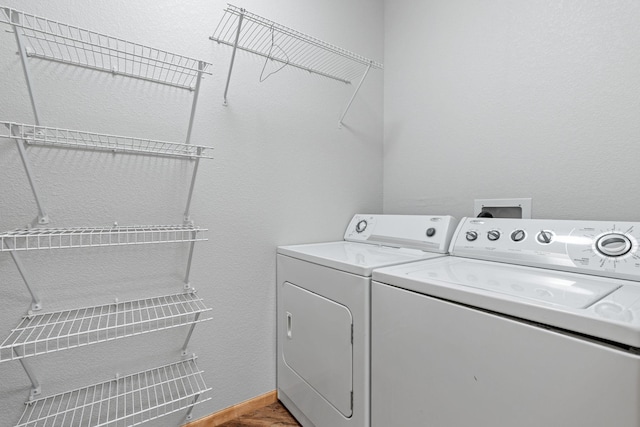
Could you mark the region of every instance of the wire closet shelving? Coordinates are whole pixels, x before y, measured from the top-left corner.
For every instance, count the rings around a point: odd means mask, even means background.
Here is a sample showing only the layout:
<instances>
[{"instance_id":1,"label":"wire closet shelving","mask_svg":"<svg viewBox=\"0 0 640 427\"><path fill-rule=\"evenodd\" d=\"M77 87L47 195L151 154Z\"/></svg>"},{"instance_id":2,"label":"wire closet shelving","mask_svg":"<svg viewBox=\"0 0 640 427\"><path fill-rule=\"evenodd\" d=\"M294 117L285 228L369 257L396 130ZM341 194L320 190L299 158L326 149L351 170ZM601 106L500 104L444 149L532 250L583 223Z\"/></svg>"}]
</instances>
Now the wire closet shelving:
<instances>
[{"instance_id":1,"label":"wire closet shelving","mask_svg":"<svg viewBox=\"0 0 640 427\"><path fill-rule=\"evenodd\" d=\"M16 142L38 209L38 225L48 224L50 220L33 176L28 155L22 144L53 145L89 149L105 149L148 154L175 156L195 159L194 172L184 220L189 221L189 205L200 158L211 158L201 154L206 147L190 145L195 113L202 80L205 74L210 74L211 63L172 53L72 25L67 24L6 7L0 6L0 23L10 26L15 37L34 117L34 134L30 135L18 126L12 126L11 122L2 122ZM41 126L36 92L33 87L28 57L44 59L144 80L194 91L185 143L183 144L78 131Z\"/></svg>"},{"instance_id":2,"label":"wire closet shelving","mask_svg":"<svg viewBox=\"0 0 640 427\"><path fill-rule=\"evenodd\" d=\"M203 153L210 147L189 144L113 135L35 125L0 121L0 138L9 139L20 139L29 145L52 146L92 150L152 155L171 157L202 158L213 158Z\"/></svg>"},{"instance_id":3,"label":"wire closet shelving","mask_svg":"<svg viewBox=\"0 0 640 427\"><path fill-rule=\"evenodd\" d=\"M201 235L208 230L190 225L149 225L147 226L80 227L68 228L38 228L18 229L0 234L0 251L15 251L49 249L58 249L92 247L131 245L188 242L208 240Z\"/></svg>"},{"instance_id":4,"label":"wire closet shelving","mask_svg":"<svg viewBox=\"0 0 640 427\"><path fill-rule=\"evenodd\" d=\"M233 47L233 51L224 94L224 101L226 106L229 83L235 59L235 53L238 49L264 57L266 61L273 60L285 66L290 66L349 84L357 78L361 79L340 120L342 122L370 69L384 69L382 64L270 20L233 5L229 4L210 39L223 44Z\"/></svg>"},{"instance_id":5,"label":"wire closet shelving","mask_svg":"<svg viewBox=\"0 0 640 427\"><path fill-rule=\"evenodd\" d=\"M0 345L0 362L19 359L98 343L203 322L213 318L202 318L201 314L211 311L195 293L191 292L115 303L98 306L79 308L47 313L25 315L20 323L12 329L10 334Z\"/></svg>"},{"instance_id":6,"label":"wire closet shelving","mask_svg":"<svg viewBox=\"0 0 640 427\"><path fill-rule=\"evenodd\" d=\"M45 59L155 82L181 88L193 90L199 73L209 73L210 64L198 60L71 25L8 8L3 6L4 13L0 13L0 21L20 28L24 37L26 53L29 56Z\"/></svg>"},{"instance_id":7,"label":"wire closet shelving","mask_svg":"<svg viewBox=\"0 0 640 427\"><path fill-rule=\"evenodd\" d=\"M56 426L135 426L187 408L190 412L194 405L211 399L199 399L201 394L210 390L206 385L203 376L203 371L198 368L195 358L189 359L67 392L35 400L26 405L23 413L16 427Z\"/></svg>"},{"instance_id":8,"label":"wire closet shelving","mask_svg":"<svg viewBox=\"0 0 640 427\"><path fill-rule=\"evenodd\" d=\"M188 356L187 348L196 324L212 319L204 314L211 311L196 294L189 281L195 242L206 240L203 234L208 230L194 226L189 214L200 158L212 158L204 152L211 147L190 144L200 86L205 74L211 74L209 63L9 8L0 6L0 24L6 24L14 35L34 118L34 125L0 120L0 139L15 141L38 209L37 226L42 227L50 223L26 150L31 145L173 157L193 161L193 170L182 225L155 225L55 228L24 228L0 233L0 251L10 254L31 297L31 308L0 346L0 362L16 360L21 364L32 385L24 412L17 426L134 426L186 408L187 421L201 394L209 390L195 362L195 355ZM36 92L32 83L29 58L37 58L192 91L191 111L184 143L172 142L67 129L41 125ZM54 312L33 314L42 309L42 303L20 258L20 251L152 244L189 243L189 251L182 293L80 308L69 308ZM40 399L41 386L29 363L29 357L178 327L187 327L188 331L180 353L183 359L179 362L91 386ZM61 67L55 72L64 72L67 68Z\"/></svg>"}]
</instances>

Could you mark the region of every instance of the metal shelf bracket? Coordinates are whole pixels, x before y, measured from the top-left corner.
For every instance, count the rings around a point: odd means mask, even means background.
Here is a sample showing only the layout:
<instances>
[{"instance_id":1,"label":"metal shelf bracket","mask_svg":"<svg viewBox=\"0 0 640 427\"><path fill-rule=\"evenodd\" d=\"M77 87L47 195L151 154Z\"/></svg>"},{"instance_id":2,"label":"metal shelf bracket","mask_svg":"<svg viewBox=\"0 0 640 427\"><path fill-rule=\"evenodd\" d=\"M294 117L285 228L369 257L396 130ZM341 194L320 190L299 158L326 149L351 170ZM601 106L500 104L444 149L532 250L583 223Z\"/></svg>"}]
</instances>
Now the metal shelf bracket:
<instances>
[{"instance_id":1,"label":"metal shelf bracket","mask_svg":"<svg viewBox=\"0 0 640 427\"><path fill-rule=\"evenodd\" d=\"M193 241L190 245L189 252L186 269L185 276L183 282L184 283L183 288L186 291L192 290L192 288L190 284L190 275L191 267L193 259L193 255L195 246L195 241Z\"/></svg>"},{"instance_id":2,"label":"metal shelf bracket","mask_svg":"<svg viewBox=\"0 0 640 427\"><path fill-rule=\"evenodd\" d=\"M32 170L27 152L25 146L26 142L17 137L15 138L16 145L28 179L38 210L38 215L37 224L42 225L50 224L50 219L45 209L40 196L39 195L40 192L34 179ZM10 131L12 135L16 135L17 129L10 125Z\"/></svg>"},{"instance_id":3,"label":"metal shelf bracket","mask_svg":"<svg viewBox=\"0 0 640 427\"><path fill-rule=\"evenodd\" d=\"M11 24L15 37L22 66L23 71L25 78L32 108L36 124L40 124L39 116L31 81L29 68L27 62L27 56L30 54L25 45L22 34L17 28L22 25L20 18L20 13L14 10L7 8L3 8L3 11Z\"/></svg>"},{"instance_id":4,"label":"metal shelf bracket","mask_svg":"<svg viewBox=\"0 0 640 427\"><path fill-rule=\"evenodd\" d=\"M197 403L198 400L200 396L200 394L196 394L193 399L193 401L189 407L185 415L185 420L188 421L192 420L193 416L192 413L193 409Z\"/></svg>"},{"instance_id":5,"label":"metal shelf bracket","mask_svg":"<svg viewBox=\"0 0 640 427\"><path fill-rule=\"evenodd\" d=\"M31 382L32 386L31 390L30 390L27 403L28 403L41 394L41 386L35 375L28 362L21 357L19 360L26 374ZM20 356L16 348L13 349L13 350L17 356Z\"/></svg>"},{"instance_id":6,"label":"metal shelf bracket","mask_svg":"<svg viewBox=\"0 0 640 427\"><path fill-rule=\"evenodd\" d=\"M190 209L198 171L202 149L198 147L197 151L198 155L195 160L190 187L188 193L186 206L183 218L185 225L194 225L190 215Z\"/></svg>"},{"instance_id":7,"label":"metal shelf bracket","mask_svg":"<svg viewBox=\"0 0 640 427\"><path fill-rule=\"evenodd\" d=\"M8 8L2 8L5 15L10 23L14 34L28 91L35 122L36 124L40 124L39 114L31 82L30 72L27 61L28 52L22 37L22 33L17 29L20 24L20 15L18 12ZM49 224L50 220L41 202L35 182L33 178L29 161L23 141L15 139L22 162L26 172L38 209L38 218L37 223L42 225ZM14 130L10 128L10 132L13 134Z\"/></svg>"},{"instance_id":8,"label":"metal shelf bracket","mask_svg":"<svg viewBox=\"0 0 640 427\"><path fill-rule=\"evenodd\" d=\"M19 13L9 8L1 8L11 25L15 38L27 87L35 123L40 125L40 118L34 93L27 58L28 55L22 35L18 28L21 24ZM34 181L28 156L24 144L25 143L16 137L16 142L22 162L38 208L38 215L37 224L42 225L48 224L50 220L43 206L36 183ZM14 129L10 128L10 132L15 135Z\"/></svg>"},{"instance_id":9,"label":"metal shelf bracket","mask_svg":"<svg viewBox=\"0 0 640 427\"><path fill-rule=\"evenodd\" d=\"M232 72L235 60L235 57L237 49L243 21L246 10L241 8L238 11L238 16L239 14L237 29L235 35L235 39L233 44L233 48L230 62L228 74L225 87L223 105L226 106L228 105L227 96ZM211 36L210 39L218 42L219 43L222 41L214 36Z\"/></svg>"},{"instance_id":10,"label":"metal shelf bracket","mask_svg":"<svg viewBox=\"0 0 640 427\"><path fill-rule=\"evenodd\" d=\"M190 327L188 332L184 343L182 347L181 355L185 357L188 353L188 345L195 327L199 319L201 312L200 314L199 312L195 314L194 322ZM195 290L191 291L195 293Z\"/></svg>"},{"instance_id":11,"label":"metal shelf bracket","mask_svg":"<svg viewBox=\"0 0 640 427\"><path fill-rule=\"evenodd\" d=\"M195 86L189 122L186 140L185 144L190 144L192 129L194 121L197 104L200 90L201 83L205 70L208 64L202 61L198 61L198 68Z\"/></svg>"},{"instance_id":12,"label":"metal shelf bracket","mask_svg":"<svg viewBox=\"0 0 640 427\"><path fill-rule=\"evenodd\" d=\"M38 311L42 309L42 304L40 298L30 285L26 274L26 270L23 265L17 253L13 250L8 241L4 241L4 245L10 250L10 254L27 289L31 296L32 301L31 302L30 310L34 311Z\"/></svg>"},{"instance_id":13,"label":"metal shelf bracket","mask_svg":"<svg viewBox=\"0 0 640 427\"><path fill-rule=\"evenodd\" d=\"M340 128L341 127L342 127L344 119L351 106L359 91L372 66L372 62L370 62L365 71L351 98L346 107L339 121Z\"/></svg>"}]
</instances>

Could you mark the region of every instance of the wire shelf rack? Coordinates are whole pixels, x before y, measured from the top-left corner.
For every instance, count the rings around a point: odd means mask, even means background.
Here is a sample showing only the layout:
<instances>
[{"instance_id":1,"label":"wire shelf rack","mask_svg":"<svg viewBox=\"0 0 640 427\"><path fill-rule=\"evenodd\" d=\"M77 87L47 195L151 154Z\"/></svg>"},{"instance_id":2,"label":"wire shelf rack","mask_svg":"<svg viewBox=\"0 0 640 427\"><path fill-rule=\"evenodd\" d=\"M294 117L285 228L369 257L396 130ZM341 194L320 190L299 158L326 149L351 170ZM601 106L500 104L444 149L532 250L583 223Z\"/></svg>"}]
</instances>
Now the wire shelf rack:
<instances>
[{"instance_id":1,"label":"wire shelf rack","mask_svg":"<svg viewBox=\"0 0 640 427\"><path fill-rule=\"evenodd\" d=\"M201 314L211 310L194 292L190 292L90 307L78 308L55 312L24 316L20 323L0 345L0 362L19 359L98 343L198 323L212 319L211 317L203 318Z\"/></svg>"},{"instance_id":2,"label":"wire shelf rack","mask_svg":"<svg viewBox=\"0 0 640 427\"><path fill-rule=\"evenodd\" d=\"M20 28L26 40L26 49L29 56L45 59L155 82L186 89L193 89L198 73L209 73L210 64L194 59L110 36L93 31L62 23L9 8L1 7L0 21Z\"/></svg>"},{"instance_id":3,"label":"wire shelf rack","mask_svg":"<svg viewBox=\"0 0 640 427\"><path fill-rule=\"evenodd\" d=\"M0 234L0 252L45 249L56 249L94 247L130 245L204 241L208 240L201 234L209 230L189 225L150 225L147 226L80 227L72 228L42 228L18 229Z\"/></svg>"},{"instance_id":4,"label":"wire shelf rack","mask_svg":"<svg viewBox=\"0 0 640 427\"><path fill-rule=\"evenodd\" d=\"M20 139L31 145L54 146L92 150L120 152L186 158L213 158L203 153L210 147L179 143L104 134L19 123L0 121L0 138L9 139Z\"/></svg>"},{"instance_id":5,"label":"wire shelf rack","mask_svg":"<svg viewBox=\"0 0 640 427\"><path fill-rule=\"evenodd\" d=\"M367 67L382 69L382 64L320 40L237 7L229 4L210 39L279 62L284 66L288 65L343 82L348 83L361 76ZM239 35L238 25L241 29Z\"/></svg>"},{"instance_id":6,"label":"wire shelf rack","mask_svg":"<svg viewBox=\"0 0 640 427\"><path fill-rule=\"evenodd\" d=\"M187 408L210 399L197 399L201 394L211 390L205 383L201 370L197 366L195 358L186 360L101 383L32 401L25 405L25 409L16 427L57 426L135 426Z\"/></svg>"}]
</instances>

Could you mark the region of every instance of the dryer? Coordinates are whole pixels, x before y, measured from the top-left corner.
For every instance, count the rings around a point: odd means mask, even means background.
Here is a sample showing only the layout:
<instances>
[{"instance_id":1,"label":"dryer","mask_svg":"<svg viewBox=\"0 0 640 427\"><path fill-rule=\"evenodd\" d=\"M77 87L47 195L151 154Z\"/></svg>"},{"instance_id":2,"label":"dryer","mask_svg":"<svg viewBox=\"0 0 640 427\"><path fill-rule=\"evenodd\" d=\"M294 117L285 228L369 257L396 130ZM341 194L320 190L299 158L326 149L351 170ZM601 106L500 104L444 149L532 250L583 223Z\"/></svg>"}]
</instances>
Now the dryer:
<instances>
[{"instance_id":1,"label":"dryer","mask_svg":"<svg viewBox=\"0 0 640 427\"><path fill-rule=\"evenodd\" d=\"M640 427L640 253L638 249L640 222L571 221L467 218L462 220L453 238L450 257L374 270L372 290L372 426L385 427L391 425L447 427L477 426L482 427L599 427L603 426Z\"/></svg>"},{"instance_id":2,"label":"dryer","mask_svg":"<svg viewBox=\"0 0 640 427\"><path fill-rule=\"evenodd\" d=\"M445 256L457 221L449 216L394 215L360 215L354 216L346 230L343 241L278 247L277 254L277 383L278 398L304 427L365 427L370 425L370 297L371 275L374 268L412 262Z\"/></svg>"}]
</instances>

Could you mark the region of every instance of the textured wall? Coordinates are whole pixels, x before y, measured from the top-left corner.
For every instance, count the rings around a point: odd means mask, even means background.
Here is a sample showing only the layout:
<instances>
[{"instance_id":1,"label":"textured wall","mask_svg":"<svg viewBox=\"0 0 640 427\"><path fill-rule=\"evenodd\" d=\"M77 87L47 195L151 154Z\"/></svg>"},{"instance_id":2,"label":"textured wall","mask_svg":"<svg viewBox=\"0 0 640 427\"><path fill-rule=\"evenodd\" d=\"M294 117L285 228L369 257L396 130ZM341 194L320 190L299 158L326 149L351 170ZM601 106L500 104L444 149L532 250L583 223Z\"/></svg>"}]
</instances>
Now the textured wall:
<instances>
[{"instance_id":1,"label":"textured wall","mask_svg":"<svg viewBox=\"0 0 640 427\"><path fill-rule=\"evenodd\" d=\"M209 242L196 245L191 281L212 309L214 320L197 326L190 350L197 353L213 398L195 410L197 418L275 388L275 246L285 244L338 239L353 213L382 211L382 72L371 72L341 129L336 123L354 87L293 69L285 69L259 84L261 59L239 52L231 81L228 108L221 104L231 49L208 40L223 12L226 1L88 1L66 0L31 2L7 0L4 5L214 63L213 74L203 81L192 140L195 144L214 146L215 160L202 160L191 211L196 224L209 229ZM181 223L193 165L189 162L152 157L32 147L28 149L52 226L89 226ZM192 93L130 78L34 59L30 63L43 125L182 142L186 135ZM22 257L47 310L78 307L180 292L188 253L186 244L28 252ZM31 358L45 396L178 360L186 329L182 328ZM354 0L313 2L248 0L237 5L373 59L383 60L383 1ZM14 143L0 140L0 230L22 227L33 220L37 211ZM33 119L14 39L3 27L0 39L0 120L31 123ZM29 296L8 254L0 254L0 337L4 338L29 306ZM12 425L17 421L30 385L18 362L0 363L0 425ZM150 425L174 425L180 421L180 413Z\"/></svg>"},{"instance_id":2,"label":"textured wall","mask_svg":"<svg viewBox=\"0 0 640 427\"><path fill-rule=\"evenodd\" d=\"M601 1L590 0L550 1L475 0L433 1L399 0L385 3L385 128L384 209L387 213L447 213L460 217L473 214L473 198L533 197L533 216L540 218L565 218L637 220L640 203L640 182L638 175L640 124L640 25L640 3L631 0Z\"/></svg>"}]
</instances>

